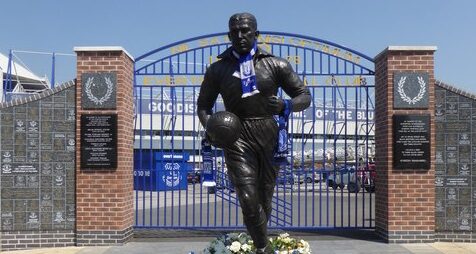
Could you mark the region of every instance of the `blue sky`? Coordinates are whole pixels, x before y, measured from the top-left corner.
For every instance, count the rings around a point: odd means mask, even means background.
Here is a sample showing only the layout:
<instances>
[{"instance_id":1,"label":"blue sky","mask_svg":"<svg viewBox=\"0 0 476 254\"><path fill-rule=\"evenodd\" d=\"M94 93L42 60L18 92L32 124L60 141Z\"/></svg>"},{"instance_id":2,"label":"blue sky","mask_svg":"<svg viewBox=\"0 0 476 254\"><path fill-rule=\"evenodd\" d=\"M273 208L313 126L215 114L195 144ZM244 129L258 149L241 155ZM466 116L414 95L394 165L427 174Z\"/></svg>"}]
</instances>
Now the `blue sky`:
<instances>
[{"instance_id":1,"label":"blue sky","mask_svg":"<svg viewBox=\"0 0 476 254\"><path fill-rule=\"evenodd\" d=\"M473 76L476 70L476 27L476 0L447 1L443 0L362 0L358 1L284 0L243 0L239 1L215 0L188 1L184 0L163 1L141 0L90 0L76 1L44 0L40 1L24 0L7 0L0 3L1 20L0 53L7 54L10 49L19 50L72 53L75 46L121 46L136 57L161 46L180 40L202 35L226 31L228 18L233 13L245 11L251 12L257 17L259 30L287 32L311 36L330 41L343 45L372 57L390 45L433 45L438 47L435 57L435 78L476 94L476 83ZM51 60L48 56L19 53L18 56L33 70L42 74L50 74ZM73 57L58 57L57 77L66 80L74 78Z\"/></svg>"}]
</instances>

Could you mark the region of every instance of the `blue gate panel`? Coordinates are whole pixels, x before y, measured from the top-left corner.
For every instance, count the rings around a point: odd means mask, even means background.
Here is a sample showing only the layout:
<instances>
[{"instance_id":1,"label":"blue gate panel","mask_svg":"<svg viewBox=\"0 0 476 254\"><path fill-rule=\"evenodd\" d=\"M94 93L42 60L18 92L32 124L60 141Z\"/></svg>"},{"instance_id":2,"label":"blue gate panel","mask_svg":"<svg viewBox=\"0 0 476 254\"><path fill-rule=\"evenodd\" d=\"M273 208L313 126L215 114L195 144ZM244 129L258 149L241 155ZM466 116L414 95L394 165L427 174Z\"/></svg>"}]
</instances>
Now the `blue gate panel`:
<instances>
[{"instance_id":1,"label":"blue gate panel","mask_svg":"<svg viewBox=\"0 0 476 254\"><path fill-rule=\"evenodd\" d=\"M374 180L376 175L374 159L375 151L374 92L374 64L372 58L353 50L331 42L306 36L275 32L262 32L258 39L259 47L277 56L287 59L311 92L313 100L311 106L303 112L296 112L290 115L288 140L289 156L279 170L269 223L269 228L307 230L322 228L375 228L375 209ZM215 187L202 184L204 167L201 144L205 132L196 115L196 102L205 71L230 44L225 32L183 40L157 49L136 58L134 69L135 116L134 159L134 187L135 227L147 228L194 229L244 229L243 218L234 187L229 180L228 171L222 149L212 148ZM223 100L219 96L213 112L224 110ZM287 95L279 89L278 95L287 100Z\"/></svg>"}]
</instances>

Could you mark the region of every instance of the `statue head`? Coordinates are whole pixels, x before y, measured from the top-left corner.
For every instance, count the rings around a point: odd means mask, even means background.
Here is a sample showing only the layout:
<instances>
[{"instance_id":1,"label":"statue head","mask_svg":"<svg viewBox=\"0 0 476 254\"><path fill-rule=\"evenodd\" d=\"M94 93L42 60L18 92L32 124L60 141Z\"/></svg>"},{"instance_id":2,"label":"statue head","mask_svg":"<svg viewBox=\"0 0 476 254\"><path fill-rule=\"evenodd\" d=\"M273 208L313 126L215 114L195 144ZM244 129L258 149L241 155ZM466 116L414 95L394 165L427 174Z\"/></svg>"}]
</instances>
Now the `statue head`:
<instances>
[{"instance_id":1,"label":"statue head","mask_svg":"<svg viewBox=\"0 0 476 254\"><path fill-rule=\"evenodd\" d=\"M246 54L250 52L255 42L258 38L259 32L257 29L257 23L256 19L253 14L247 13L238 13L231 16L229 20L229 29L228 36L231 42L234 49L241 55Z\"/></svg>"}]
</instances>

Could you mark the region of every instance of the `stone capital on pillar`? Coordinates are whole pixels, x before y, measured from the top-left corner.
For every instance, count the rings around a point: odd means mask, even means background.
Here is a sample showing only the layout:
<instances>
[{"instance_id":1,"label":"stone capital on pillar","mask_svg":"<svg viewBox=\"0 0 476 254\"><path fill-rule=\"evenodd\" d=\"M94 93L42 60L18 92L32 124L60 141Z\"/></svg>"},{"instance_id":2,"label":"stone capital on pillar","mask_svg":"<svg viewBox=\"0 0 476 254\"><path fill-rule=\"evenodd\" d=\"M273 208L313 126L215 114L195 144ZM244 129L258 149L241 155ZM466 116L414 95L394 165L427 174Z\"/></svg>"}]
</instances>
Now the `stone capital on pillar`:
<instances>
[{"instance_id":1,"label":"stone capital on pillar","mask_svg":"<svg viewBox=\"0 0 476 254\"><path fill-rule=\"evenodd\" d=\"M375 66L375 113L376 129L375 133L377 178L376 183L376 225L376 231L385 240L392 243L425 242L433 242L435 237L435 170L433 161L435 157L434 92L434 53L437 48L433 46L389 46L374 58ZM429 118L429 166L421 169L413 166L400 168L396 167L394 149L395 145L393 120L395 115L425 116ZM419 82L407 82L403 88L403 82L397 82L393 79L399 75L413 76L420 78L424 76L426 80ZM396 94L410 105L402 105L397 102ZM425 103L421 106L417 106L417 101L425 95ZM394 92L394 87L398 88Z\"/></svg>"},{"instance_id":2,"label":"stone capital on pillar","mask_svg":"<svg viewBox=\"0 0 476 254\"><path fill-rule=\"evenodd\" d=\"M133 71L134 61L132 56L121 47L75 47L74 50L77 54L76 107L76 177L77 181L76 190L76 203L77 215L76 219L77 245L104 245L121 244L126 242L132 237L133 217L133 117ZM96 167L92 168L82 167L81 156L81 119L82 115L105 115L117 117L117 147L115 156L111 156L115 166L104 168ZM82 77L89 77L90 82L86 82ZM107 77L101 79L95 77Z\"/></svg>"}]
</instances>

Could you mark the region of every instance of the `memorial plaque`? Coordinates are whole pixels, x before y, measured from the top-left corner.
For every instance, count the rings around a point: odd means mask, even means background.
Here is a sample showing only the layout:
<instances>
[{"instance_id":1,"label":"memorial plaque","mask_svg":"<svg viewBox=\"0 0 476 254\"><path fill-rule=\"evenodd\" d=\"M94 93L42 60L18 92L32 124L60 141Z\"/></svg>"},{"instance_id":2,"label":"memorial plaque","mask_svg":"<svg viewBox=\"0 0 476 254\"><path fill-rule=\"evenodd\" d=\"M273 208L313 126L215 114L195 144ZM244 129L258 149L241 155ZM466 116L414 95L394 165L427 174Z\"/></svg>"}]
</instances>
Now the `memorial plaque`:
<instances>
[{"instance_id":1,"label":"memorial plaque","mask_svg":"<svg viewBox=\"0 0 476 254\"><path fill-rule=\"evenodd\" d=\"M76 118L75 109L68 109L67 112L66 120L69 121L74 121Z\"/></svg>"},{"instance_id":2,"label":"memorial plaque","mask_svg":"<svg viewBox=\"0 0 476 254\"><path fill-rule=\"evenodd\" d=\"M430 115L394 115L393 120L393 164L396 169L430 169Z\"/></svg>"},{"instance_id":3,"label":"memorial plaque","mask_svg":"<svg viewBox=\"0 0 476 254\"><path fill-rule=\"evenodd\" d=\"M394 73L394 108L428 108L429 102L429 77L428 73L400 72Z\"/></svg>"},{"instance_id":4,"label":"memorial plaque","mask_svg":"<svg viewBox=\"0 0 476 254\"><path fill-rule=\"evenodd\" d=\"M438 163L444 163L445 161L445 151L442 150L441 147L437 147L436 150L436 155L435 162Z\"/></svg>"},{"instance_id":5,"label":"memorial plaque","mask_svg":"<svg viewBox=\"0 0 476 254\"><path fill-rule=\"evenodd\" d=\"M466 187L470 185L470 181L469 177L447 177L446 182L446 186L455 186Z\"/></svg>"},{"instance_id":6,"label":"memorial plaque","mask_svg":"<svg viewBox=\"0 0 476 254\"><path fill-rule=\"evenodd\" d=\"M436 164L435 167L435 175L440 176L442 176L446 175L446 169L445 164Z\"/></svg>"},{"instance_id":7,"label":"memorial plaque","mask_svg":"<svg viewBox=\"0 0 476 254\"><path fill-rule=\"evenodd\" d=\"M83 109L116 109L116 98L117 80L116 73L84 73L81 77L82 90L81 99L81 104Z\"/></svg>"},{"instance_id":8,"label":"memorial plaque","mask_svg":"<svg viewBox=\"0 0 476 254\"><path fill-rule=\"evenodd\" d=\"M97 168L106 169L115 169L117 166L117 115L113 114L107 115L81 115L81 168L86 169L93 169Z\"/></svg>"},{"instance_id":9,"label":"memorial plaque","mask_svg":"<svg viewBox=\"0 0 476 254\"><path fill-rule=\"evenodd\" d=\"M435 120L438 121L445 121L445 108L442 107L442 105L438 105L438 103L435 107Z\"/></svg>"},{"instance_id":10,"label":"memorial plaque","mask_svg":"<svg viewBox=\"0 0 476 254\"><path fill-rule=\"evenodd\" d=\"M2 223L2 230L6 231L11 230L13 230L13 213L11 212L2 212L2 217L1 215Z\"/></svg>"},{"instance_id":11,"label":"memorial plaque","mask_svg":"<svg viewBox=\"0 0 476 254\"><path fill-rule=\"evenodd\" d=\"M18 163L14 163L13 166L13 173L38 173L38 164L28 163L29 164Z\"/></svg>"},{"instance_id":12,"label":"memorial plaque","mask_svg":"<svg viewBox=\"0 0 476 254\"><path fill-rule=\"evenodd\" d=\"M444 129L444 133L467 133L471 132L471 123L468 121L457 121L459 122L452 121L450 122L448 121L444 123L444 128L442 128L437 127L437 129L441 129L442 130Z\"/></svg>"},{"instance_id":13,"label":"memorial plaque","mask_svg":"<svg viewBox=\"0 0 476 254\"><path fill-rule=\"evenodd\" d=\"M435 186L438 187L444 187L444 177L435 177Z\"/></svg>"},{"instance_id":14,"label":"memorial plaque","mask_svg":"<svg viewBox=\"0 0 476 254\"><path fill-rule=\"evenodd\" d=\"M459 205L471 205L471 188L459 188Z\"/></svg>"}]
</instances>

